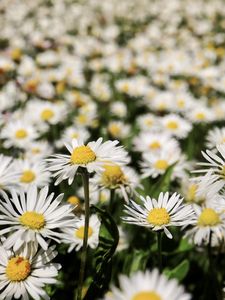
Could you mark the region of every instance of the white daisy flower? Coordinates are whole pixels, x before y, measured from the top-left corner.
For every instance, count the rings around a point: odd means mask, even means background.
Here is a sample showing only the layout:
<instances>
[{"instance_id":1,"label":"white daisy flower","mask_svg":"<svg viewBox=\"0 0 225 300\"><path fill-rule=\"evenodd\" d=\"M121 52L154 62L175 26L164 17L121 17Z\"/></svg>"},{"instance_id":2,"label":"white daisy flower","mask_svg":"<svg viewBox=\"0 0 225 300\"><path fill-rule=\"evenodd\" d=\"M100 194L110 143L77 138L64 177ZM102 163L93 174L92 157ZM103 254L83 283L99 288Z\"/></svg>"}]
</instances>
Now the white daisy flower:
<instances>
[{"instance_id":1,"label":"white daisy flower","mask_svg":"<svg viewBox=\"0 0 225 300\"><path fill-rule=\"evenodd\" d=\"M212 110L204 105L204 104L200 105L197 105L193 106L193 107L190 111L186 112L188 119L194 123L205 123L212 122L214 119L214 114Z\"/></svg>"},{"instance_id":2,"label":"white daisy flower","mask_svg":"<svg viewBox=\"0 0 225 300\"><path fill-rule=\"evenodd\" d=\"M78 252L83 245L85 218L83 214L77 221L76 224L76 229L69 228L67 229L63 229L63 242L69 244L68 252L70 252L75 248L76 252L77 250ZM88 237L88 244L90 248L94 249L98 246L99 240L99 232L101 224L100 220L98 219L97 215L91 215L89 220Z\"/></svg>"},{"instance_id":3,"label":"white daisy flower","mask_svg":"<svg viewBox=\"0 0 225 300\"><path fill-rule=\"evenodd\" d=\"M99 187L100 187L100 191L106 189L121 191L122 194L126 202L129 202L128 194L132 195L135 191L135 188L140 187L139 179L136 173L132 168L126 166L122 166L113 163L109 164L109 161L107 165L103 165L103 170L95 175L94 178L90 179L90 181L94 186Z\"/></svg>"},{"instance_id":4,"label":"white daisy flower","mask_svg":"<svg viewBox=\"0 0 225 300\"><path fill-rule=\"evenodd\" d=\"M177 141L169 135L165 133L161 132L150 132L141 132L139 136L138 136L133 140L134 148L136 151L145 152L151 152L153 153L158 152L164 148L170 149L174 148L175 149L179 147L179 145Z\"/></svg>"},{"instance_id":5,"label":"white daisy flower","mask_svg":"<svg viewBox=\"0 0 225 300\"><path fill-rule=\"evenodd\" d=\"M5 148L16 147L26 149L28 144L29 144L35 140L38 136L33 126L32 125L25 121L14 120L7 123L3 128L0 134L0 138L4 140L3 144Z\"/></svg>"},{"instance_id":6,"label":"white daisy flower","mask_svg":"<svg viewBox=\"0 0 225 300\"><path fill-rule=\"evenodd\" d=\"M142 163L141 161L141 166L142 178L150 177L155 178L160 175L164 174L169 167L180 160L181 155L180 148L174 149L173 148L169 149L166 148L161 151L157 153L153 154L147 153L147 152L142 155L143 159Z\"/></svg>"},{"instance_id":7,"label":"white daisy flower","mask_svg":"<svg viewBox=\"0 0 225 300\"><path fill-rule=\"evenodd\" d=\"M149 114L142 115L137 118L137 123L141 130L146 131L147 131L159 128L159 118L158 118L153 114L147 113Z\"/></svg>"},{"instance_id":8,"label":"white daisy flower","mask_svg":"<svg viewBox=\"0 0 225 300\"><path fill-rule=\"evenodd\" d=\"M110 293L104 297L104 300L191 300L191 295L186 293L183 286L179 285L176 279L169 279L164 275L159 273L158 269L154 269L154 270L150 272L148 271L144 272L140 271L134 273L129 277L124 275L120 275L119 280L119 288L112 286Z\"/></svg>"},{"instance_id":9,"label":"white daisy flower","mask_svg":"<svg viewBox=\"0 0 225 300\"><path fill-rule=\"evenodd\" d=\"M48 101L47 101L34 100L29 103L28 103L26 111L27 117L28 118L35 124L36 124L40 127L41 127L45 128L46 124L50 124L54 125L57 124L65 118L66 112L66 108L65 104L59 101L55 103L52 103Z\"/></svg>"},{"instance_id":10,"label":"white daisy flower","mask_svg":"<svg viewBox=\"0 0 225 300\"><path fill-rule=\"evenodd\" d=\"M25 150L24 157L29 160L35 161L40 160L47 157L53 153L53 149L51 145L46 141L36 141L31 143L30 143L26 149Z\"/></svg>"},{"instance_id":11,"label":"white daisy flower","mask_svg":"<svg viewBox=\"0 0 225 300\"><path fill-rule=\"evenodd\" d=\"M217 145L225 143L225 127L220 128L216 127L212 129L208 132L206 139L206 146L210 149L216 148Z\"/></svg>"},{"instance_id":12,"label":"white daisy flower","mask_svg":"<svg viewBox=\"0 0 225 300\"><path fill-rule=\"evenodd\" d=\"M25 247L18 251L7 250L2 246L0 246L0 273L1 281L0 287L1 299L19 299L21 296L23 300L29 300L31 296L33 300L38 300L43 299L50 300L50 298L43 288L45 284L53 284L57 283L56 277L61 266L55 263L50 262L56 257L57 253L54 246L49 247L46 251L42 249L38 251L32 247Z\"/></svg>"},{"instance_id":13,"label":"white daisy flower","mask_svg":"<svg viewBox=\"0 0 225 300\"><path fill-rule=\"evenodd\" d=\"M192 224L192 216L194 212L191 205L183 204L183 198L180 198L179 194L175 193L169 198L169 192L163 193L161 192L157 200L148 196L146 198L139 196L144 205L140 205L133 201L130 201L130 205L125 205L126 209L125 212L129 215L122 218L127 223L133 224L150 228L154 231L163 230L168 238L172 238L172 234L170 232L167 227L172 226L182 226Z\"/></svg>"},{"instance_id":14,"label":"white daisy flower","mask_svg":"<svg viewBox=\"0 0 225 300\"><path fill-rule=\"evenodd\" d=\"M202 152L203 157L208 161L206 162L197 163L202 166L203 166L203 168L198 170L192 171L195 173L201 173L204 175L202 176L196 177L195 180L199 182L199 188L200 190L206 186L206 184L211 186L211 188L214 187L218 189L218 190L223 188L225 184L225 144L221 144L216 147L219 153L219 155L218 155L212 151L208 150L205 151L207 152Z\"/></svg>"},{"instance_id":15,"label":"white daisy flower","mask_svg":"<svg viewBox=\"0 0 225 300\"><path fill-rule=\"evenodd\" d=\"M192 125L186 120L178 115L174 114L170 114L163 117L160 119L163 129L170 134L179 138L185 138L191 130L192 129Z\"/></svg>"},{"instance_id":16,"label":"white daisy flower","mask_svg":"<svg viewBox=\"0 0 225 300\"><path fill-rule=\"evenodd\" d=\"M99 138L96 142L89 142L86 146L81 140L73 139L72 141L72 145L66 144L65 145L70 153L70 155L66 155L62 154L53 155L52 158L48 159L49 165L49 170L53 172L53 176L57 177L55 185L59 184L63 180L68 179L69 185L72 184L75 175L79 167L86 168L89 173L102 171L103 165L109 161L113 163L117 163L122 164L128 161L127 153L122 146L116 146L120 142L116 140L112 141L110 140L102 143L103 139Z\"/></svg>"},{"instance_id":17,"label":"white daisy flower","mask_svg":"<svg viewBox=\"0 0 225 300\"><path fill-rule=\"evenodd\" d=\"M14 166L15 170L21 174L19 179L19 183L20 187L26 191L27 191L30 186L34 185L39 188L46 186L50 181L50 177L51 173L48 171L44 162L45 161L37 160L38 161L20 160L19 159L14 161Z\"/></svg>"},{"instance_id":18,"label":"white daisy flower","mask_svg":"<svg viewBox=\"0 0 225 300\"><path fill-rule=\"evenodd\" d=\"M193 206L196 216L196 223L193 228L187 230L185 236L192 242L197 245L210 244L210 236L212 233L212 238L218 242L214 244L222 243L220 242L225 239L225 213L220 206L220 202L215 200L214 199L213 203L205 205L206 206L201 207L195 204Z\"/></svg>"},{"instance_id":19,"label":"white daisy flower","mask_svg":"<svg viewBox=\"0 0 225 300\"><path fill-rule=\"evenodd\" d=\"M119 121L110 121L108 125L107 129L110 135L114 138L123 139L123 138L127 138L129 136L131 128L130 125L123 123L125 122Z\"/></svg>"},{"instance_id":20,"label":"white daisy flower","mask_svg":"<svg viewBox=\"0 0 225 300\"><path fill-rule=\"evenodd\" d=\"M62 204L63 193L53 200L54 193L51 193L48 197L48 187L45 187L38 193L36 186L31 186L25 194L22 190L17 194L15 190L11 190L11 197L9 198L6 193L1 192L0 217L0 225L8 226L0 230L0 235L4 235L10 233L4 243L4 246L8 249L12 247L14 251L16 251L27 242L38 243L45 251L48 247L46 239L52 239L59 243L62 237L61 229L68 227L75 227L75 221L73 213L72 215L73 206L66 204Z\"/></svg>"},{"instance_id":21,"label":"white daisy flower","mask_svg":"<svg viewBox=\"0 0 225 300\"><path fill-rule=\"evenodd\" d=\"M0 154L0 190L11 190L9 189L18 187L20 173L16 171L14 167L13 160L11 157L5 156L2 154Z\"/></svg>"},{"instance_id":22,"label":"white daisy flower","mask_svg":"<svg viewBox=\"0 0 225 300\"><path fill-rule=\"evenodd\" d=\"M56 142L56 146L59 148L64 146L64 144L68 143L73 139L81 139L85 142L89 139L90 135L90 134L87 129L75 126L71 126L67 128L66 129L62 134L62 137Z\"/></svg>"}]
</instances>

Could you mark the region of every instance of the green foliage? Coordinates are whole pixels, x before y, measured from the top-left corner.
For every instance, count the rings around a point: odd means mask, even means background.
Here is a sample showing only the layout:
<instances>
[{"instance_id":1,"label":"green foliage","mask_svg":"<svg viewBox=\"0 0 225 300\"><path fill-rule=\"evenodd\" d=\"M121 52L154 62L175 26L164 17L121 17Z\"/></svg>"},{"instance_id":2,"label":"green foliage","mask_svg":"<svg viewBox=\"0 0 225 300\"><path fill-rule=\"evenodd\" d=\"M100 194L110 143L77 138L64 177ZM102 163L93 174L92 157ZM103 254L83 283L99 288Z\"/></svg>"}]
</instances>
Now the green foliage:
<instances>
[{"instance_id":1,"label":"green foliage","mask_svg":"<svg viewBox=\"0 0 225 300\"><path fill-rule=\"evenodd\" d=\"M111 274L112 262L112 258L117 246L119 239L119 235L118 230L116 224L111 216L106 211L93 206L92 209L93 212L97 213L101 220L101 225L99 237L99 245L95 253L95 261L94 265L95 273L91 284L85 296L84 300L92 300L94 296L100 295L103 290L107 289L110 280Z\"/></svg>"}]
</instances>

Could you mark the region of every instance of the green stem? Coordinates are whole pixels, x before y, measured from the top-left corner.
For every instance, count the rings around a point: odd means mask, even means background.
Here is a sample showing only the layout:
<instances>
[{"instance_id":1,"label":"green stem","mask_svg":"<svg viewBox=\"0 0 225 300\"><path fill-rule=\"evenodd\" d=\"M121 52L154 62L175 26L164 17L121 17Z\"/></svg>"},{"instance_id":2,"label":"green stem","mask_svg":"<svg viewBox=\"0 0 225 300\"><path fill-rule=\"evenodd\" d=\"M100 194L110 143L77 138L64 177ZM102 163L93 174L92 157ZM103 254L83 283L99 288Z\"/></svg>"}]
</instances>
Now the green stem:
<instances>
[{"instance_id":1,"label":"green stem","mask_svg":"<svg viewBox=\"0 0 225 300\"><path fill-rule=\"evenodd\" d=\"M162 271L162 232L160 229L157 233L157 237L158 249L158 267L161 274Z\"/></svg>"},{"instance_id":2,"label":"green stem","mask_svg":"<svg viewBox=\"0 0 225 300\"><path fill-rule=\"evenodd\" d=\"M115 193L115 189L111 189L110 192L110 196L109 211L112 215L113 213L114 207Z\"/></svg>"},{"instance_id":3,"label":"green stem","mask_svg":"<svg viewBox=\"0 0 225 300\"><path fill-rule=\"evenodd\" d=\"M209 270L208 268L209 280L209 286L208 284L209 289L207 292L209 296L210 294L210 293L218 300L222 299L222 297L220 289L220 285L218 281L217 275L215 271L215 267L213 262L212 249L212 231L210 231L210 235L209 239L208 248L207 247L208 252Z\"/></svg>"},{"instance_id":4,"label":"green stem","mask_svg":"<svg viewBox=\"0 0 225 300\"><path fill-rule=\"evenodd\" d=\"M87 256L88 240L89 219L90 214L89 197L89 175L86 169L82 169L81 173L84 190L85 206L85 220L84 231L83 244L81 256L81 261L79 278L78 285L77 300L81 300L82 298L82 290L84 278L86 263Z\"/></svg>"}]
</instances>

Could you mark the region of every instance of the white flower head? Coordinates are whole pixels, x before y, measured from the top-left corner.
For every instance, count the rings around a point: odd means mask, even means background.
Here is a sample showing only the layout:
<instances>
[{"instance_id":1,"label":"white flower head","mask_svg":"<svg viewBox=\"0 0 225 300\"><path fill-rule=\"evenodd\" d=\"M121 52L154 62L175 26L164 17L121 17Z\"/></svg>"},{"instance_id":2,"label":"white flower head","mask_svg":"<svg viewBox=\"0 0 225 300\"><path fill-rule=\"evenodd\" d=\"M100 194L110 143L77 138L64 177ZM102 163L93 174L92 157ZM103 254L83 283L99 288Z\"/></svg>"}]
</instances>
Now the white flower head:
<instances>
[{"instance_id":1,"label":"white flower head","mask_svg":"<svg viewBox=\"0 0 225 300\"><path fill-rule=\"evenodd\" d=\"M186 237L192 242L197 245L206 245L213 241L209 239L214 239L214 244L218 244L225 239L225 212L220 207L220 202L214 199L214 201L210 204L208 203L202 207L198 205L194 204L193 207L195 214L196 221L194 227L186 231Z\"/></svg>"},{"instance_id":2,"label":"white flower head","mask_svg":"<svg viewBox=\"0 0 225 300\"><path fill-rule=\"evenodd\" d=\"M53 176L57 177L55 184L59 184L63 180L68 179L68 183L72 184L75 175L79 167L86 168L89 173L102 171L103 165L109 162L113 162L121 164L128 162L128 158L127 153L122 146L116 146L120 142L116 140L112 141L110 140L102 143L103 139L99 138L96 142L89 142L86 146L82 141L75 139L72 140L72 145L66 144L67 148L71 155L63 155L61 154L53 155L52 158L48 159L49 165L49 170L53 172Z\"/></svg>"},{"instance_id":3,"label":"white flower head","mask_svg":"<svg viewBox=\"0 0 225 300\"><path fill-rule=\"evenodd\" d=\"M34 300L45 299L51 299L43 288L45 284L53 284L57 283L56 277L61 266L58 264L50 262L56 257L55 245L45 250L42 249L37 252L37 248L26 246L17 251L6 250L4 246L0 246L0 270L1 282L0 287L1 299L17 299L21 297L25 300L29 300L31 296Z\"/></svg>"},{"instance_id":4,"label":"white flower head","mask_svg":"<svg viewBox=\"0 0 225 300\"><path fill-rule=\"evenodd\" d=\"M168 238L172 238L172 234L170 232L167 227L174 226L182 226L187 225L192 223L192 216L194 212L191 205L183 204L183 198L181 198L179 194L175 193L171 196L169 196L169 192L163 193L161 192L157 200L148 196L145 198L140 195L140 199L142 202L142 206L133 201L131 201L129 206L125 204L125 212L129 216L124 216L123 219L126 223L133 224L146 227L152 229L153 231L164 230L164 231Z\"/></svg>"},{"instance_id":5,"label":"white flower head","mask_svg":"<svg viewBox=\"0 0 225 300\"><path fill-rule=\"evenodd\" d=\"M83 245L85 218L83 214L78 221L77 219L76 225L76 229L71 229L73 228L63 230L63 242L66 243L70 244L68 251L69 252L70 252L75 248L76 252L77 250L78 252ZM100 220L98 219L97 215L91 215L89 220L88 235L88 244L90 248L94 249L98 246L99 240L99 232L101 224Z\"/></svg>"},{"instance_id":6,"label":"white flower head","mask_svg":"<svg viewBox=\"0 0 225 300\"><path fill-rule=\"evenodd\" d=\"M61 229L69 227L75 227L75 219L72 212L73 206L66 204L62 204L63 193L53 200L54 193L48 194L48 186L45 187L38 193L36 186L29 186L27 193L21 191L17 194L15 190L11 190L11 197L9 198L6 193L1 192L0 217L0 225L8 226L0 230L1 235L9 234L4 242L4 246L8 249L12 247L15 252L22 247L25 243L32 242L41 246L45 251L48 247L48 244L45 239L52 239L59 243L62 237Z\"/></svg>"},{"instance_id":7,"label":"white flower head","mask_svg":"<svg viewBox=\"0 0 225 300\"><path fill-rule=\"evenodd\" d=\"M152 272L147 271L145 272L139 271L133 274L129 277L124 275L120 275L119 280L119 288L112 286L111 291L109 294L105 296L104 300L140 300L144 299L164 300L190 300L191 296L185 292L183 286L179 285L176 279L169 279L164 275L159 273L158 269L154 269Z\"/></svg>"}]
</instances>

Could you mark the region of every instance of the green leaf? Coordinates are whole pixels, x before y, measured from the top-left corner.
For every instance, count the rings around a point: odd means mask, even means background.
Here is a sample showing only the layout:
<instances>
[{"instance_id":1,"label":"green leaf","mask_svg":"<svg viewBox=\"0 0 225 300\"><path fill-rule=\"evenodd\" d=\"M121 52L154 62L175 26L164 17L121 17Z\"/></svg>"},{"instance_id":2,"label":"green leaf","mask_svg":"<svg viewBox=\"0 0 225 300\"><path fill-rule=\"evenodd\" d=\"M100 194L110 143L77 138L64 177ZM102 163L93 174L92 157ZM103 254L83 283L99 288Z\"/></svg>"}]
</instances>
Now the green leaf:
<instances>
[{"instance_id":1,"label":"green leaf","mask_svg":"<svg viewBox=\"0 0 225 300\"><path fill-rule=\"evenodd\" d=\"M108 288L108 285L110 281L111 275L112 261L112 257L115 251L118 244L119 238L119 234L117 226L113 218L105 211L94 206L90 209L96 213L97 213L101 220L101 224L99 236L99 244L95 254L95 275L91 284L83 300L93 300L93 294L95 297L100 296L102 291Z\"/></svg>"},{"instance_id":2,"label":"green leaf","mask_svg":"<svg viewBox=\"0 0 225 300\"><path fill-rule=\"evenodd\" d=\"M183 238L185 239L181 239L180 243L176 251L174 252L179 253L189 251L193 249L194 247L193 245L189 243L187 239Z\"/></svg>"},{"instance_id":3,"label":"green leaf","mask_svg":"<svg viewBox=\"0 0 225 300\"><path fill-rule=\"evenodd\" d=\"M164 274L170 279L172 278L176 278L178 281L182 281L186 276L189 270L190 266L190 264L188 260L186 259L182 261L178 266L171 270L168 269L164 270Z\"/></svg>"}]
</instances>

